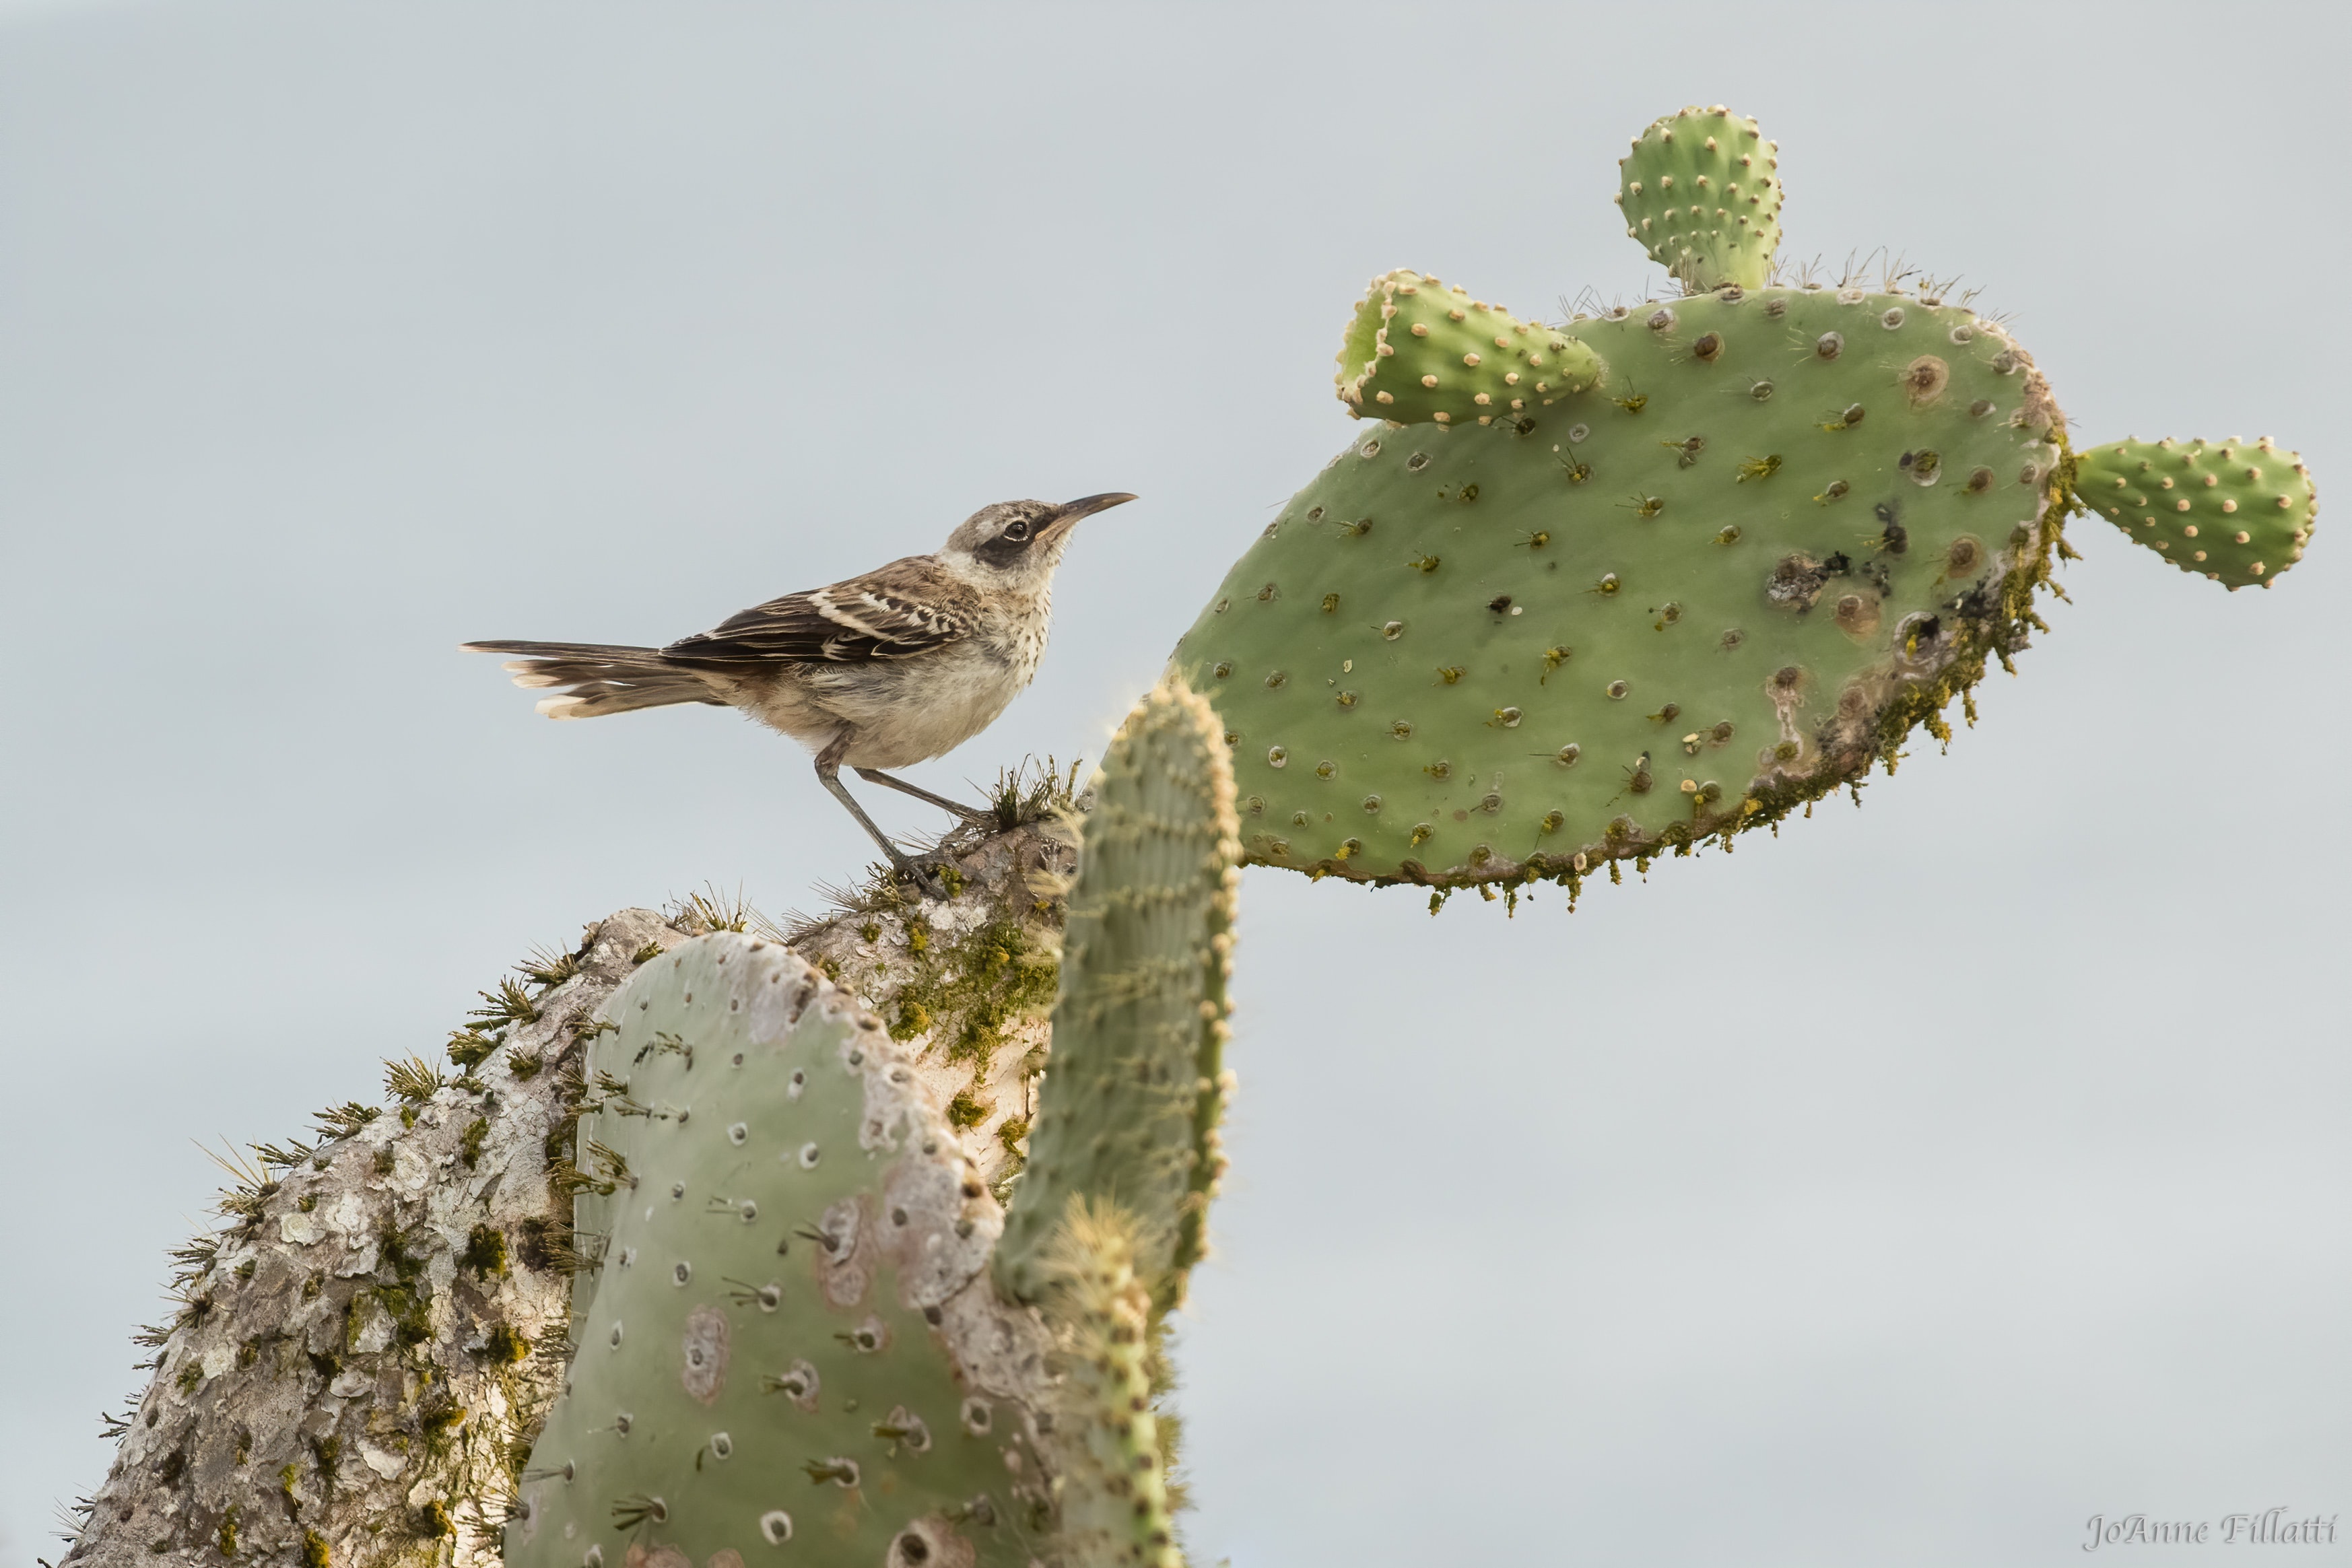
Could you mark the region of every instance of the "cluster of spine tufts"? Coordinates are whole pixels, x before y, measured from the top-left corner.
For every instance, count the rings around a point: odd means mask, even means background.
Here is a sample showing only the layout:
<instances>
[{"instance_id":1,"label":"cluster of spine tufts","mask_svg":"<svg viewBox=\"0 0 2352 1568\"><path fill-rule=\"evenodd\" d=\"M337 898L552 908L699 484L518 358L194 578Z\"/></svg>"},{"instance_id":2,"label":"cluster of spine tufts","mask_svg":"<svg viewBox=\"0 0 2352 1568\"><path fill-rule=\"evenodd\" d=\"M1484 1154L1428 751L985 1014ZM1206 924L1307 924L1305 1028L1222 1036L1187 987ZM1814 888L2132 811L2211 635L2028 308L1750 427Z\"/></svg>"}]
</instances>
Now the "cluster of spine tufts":
<instances>
[{"instance_id":1,"label":"cluster of spine tufts","mask_svg":"<svg viewBox=\"0 0 2352 1568\"><path fill-rule=\"evenodd\" d=\"M1400 270L1374 278L1350 321L1339 358L1338 395L1356 418L1370 413L1402 422L1487 423L1552 404L1600 383L1606 370L1589 347L1560 332L1519 321L1502 307L1476 299L1433 277Z\"/></svg>"},{"instance_id":2,"label":"cluster of spine tufts","mask_svg":"<svg viewBox=\"0 0 2352 1568\"><path fill-rule=\"evenodd\" d=\"M1686 109L1656 121L1633 141L1630 155L1620 160L1621 186L1618 197L1632 236L1687 288L1699 293L1729 285L1749 289L1764 286L1770 274L1779 239L1782 188L1777 174L1777 144L1762 140L1756 120L1734 115L1720 106Z\"/></svg>"},{"instance_id":3,"label":"cluster of spine tufts","mask_svg":"<svg viewBox=\"0 0 2352 1568\"><path fill-rule=\"evenodd\" d=\"M2135 541L2158 552L2179 568L2221 582L2232 591L2257 582L2266 588L2302 557L2315 526L2316 490L2300 455L2280 450L2267 435L2251 444L2234 436L2222 443L2161 441L2151 444L2129 438L2078 454L2075 490L2083 503L2112 521Z\"/></svg>"},{"instance_id":4,"label":"cluster of spine tufts","mask_svg":"<svg viewBox=\"0 0 2352 1568\"><path fill-rule=\"evenodd\" d=\"M1100 1568L1132 1564L1143 1568L1180 1568L1151 1368L1154 1321L1150 1292L1137 1272L1139 1235L1134 1219L1115 1205L1073 1197L1046 1258L1048 1313L1055 1325L1060 1378L1051 1441L1061 1480L1060 1542L1072 1568Z\"/></svg>"}]
</instances>

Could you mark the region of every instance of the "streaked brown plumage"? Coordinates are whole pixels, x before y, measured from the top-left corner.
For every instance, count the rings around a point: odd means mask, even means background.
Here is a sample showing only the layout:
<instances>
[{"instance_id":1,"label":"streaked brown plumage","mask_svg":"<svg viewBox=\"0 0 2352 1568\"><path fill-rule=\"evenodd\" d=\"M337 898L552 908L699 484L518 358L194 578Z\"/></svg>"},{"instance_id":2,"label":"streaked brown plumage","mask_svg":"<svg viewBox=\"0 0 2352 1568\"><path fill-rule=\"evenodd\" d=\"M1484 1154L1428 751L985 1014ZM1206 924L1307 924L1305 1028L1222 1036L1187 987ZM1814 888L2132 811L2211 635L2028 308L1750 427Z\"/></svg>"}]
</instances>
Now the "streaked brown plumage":
<instances>
[{"instance_id":1,"label":"streaked brown plumage","mask_svg":"<svg viewBox=\"0 0 2352 1568\"><path fill-rule=\"evenodd\" d=\"M1052 578L1076 520L1135 497L1113 492L1059 505L1018 500L984 507L958 528L939 554L904 558L857 578L769 601L663 648L584 643L491 641L465 643L466 650L527 655L506 665L520 686L564 688L538 706L551 718L589 717L684 702L737 707L813 747L819 779L868 831L901 873L933 891L935 881L888 841L837 779L839 768L977 821L986 815L881 772L941 755L984 729L1033 678L1046 643Z\"/></svg>"}]
</instances>

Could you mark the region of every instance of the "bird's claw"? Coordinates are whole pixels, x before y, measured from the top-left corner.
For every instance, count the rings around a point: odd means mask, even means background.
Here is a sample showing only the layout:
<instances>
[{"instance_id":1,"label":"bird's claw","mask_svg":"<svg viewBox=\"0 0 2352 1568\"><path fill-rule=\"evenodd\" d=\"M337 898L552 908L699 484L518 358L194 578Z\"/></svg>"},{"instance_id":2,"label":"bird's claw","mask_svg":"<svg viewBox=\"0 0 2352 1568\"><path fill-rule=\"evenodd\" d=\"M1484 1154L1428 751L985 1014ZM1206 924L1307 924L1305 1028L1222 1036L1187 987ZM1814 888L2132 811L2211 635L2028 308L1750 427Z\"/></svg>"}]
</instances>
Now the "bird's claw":
<instances>
[{"instance_id":1,"label":"bird's claw","mask_svg":"<svg viewBox=\"0 0 2352 1568\"><path fill-rule=\"evenodd\" d=\"M900 879L912 884L922 896L943 902L952 896L961 880L961 870L950 857L936 852L912 857L895 857L895 870Z\"/></svg>"}]
</instances>

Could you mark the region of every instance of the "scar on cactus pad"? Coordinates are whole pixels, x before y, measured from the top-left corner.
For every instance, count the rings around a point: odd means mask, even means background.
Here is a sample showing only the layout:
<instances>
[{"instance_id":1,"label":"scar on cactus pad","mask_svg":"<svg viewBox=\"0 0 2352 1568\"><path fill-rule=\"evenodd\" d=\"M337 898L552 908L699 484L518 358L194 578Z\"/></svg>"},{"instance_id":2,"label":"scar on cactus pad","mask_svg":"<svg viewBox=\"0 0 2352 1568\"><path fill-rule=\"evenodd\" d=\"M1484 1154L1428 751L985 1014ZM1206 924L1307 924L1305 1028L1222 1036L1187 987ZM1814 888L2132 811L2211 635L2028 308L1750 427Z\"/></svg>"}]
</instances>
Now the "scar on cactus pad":
<instances>
[{"instance_id":1,"label":"scar on cactus pad","mask_svg":"<svg viewBox=\"0 0 2352 1568\"><path fill-rule=\"evenodd\" d=\"M1630 233L1684 287L1682 296L1544 324L1412 270L1375 277L1343 337L1337 392L1363 429L1267 526L1181 642L1170 667L1215 703L1233 755L1247 859L1356 881L1453 886L1580 878L1764 825L1897 758L1915 727L1948 740L1945 711L2027 644L2069 515L2092 510L2176 565L2231 588L2273 584L2310 541L2316 497L2305 465L2268 439L2114 444L2076 452L2049 384L2008 329L1936 288L1775 282L1781 191L1776 145L1720 108L1687 109L1648 128L1622 163L1620 197Z\"/></svg>"}]
</instances>

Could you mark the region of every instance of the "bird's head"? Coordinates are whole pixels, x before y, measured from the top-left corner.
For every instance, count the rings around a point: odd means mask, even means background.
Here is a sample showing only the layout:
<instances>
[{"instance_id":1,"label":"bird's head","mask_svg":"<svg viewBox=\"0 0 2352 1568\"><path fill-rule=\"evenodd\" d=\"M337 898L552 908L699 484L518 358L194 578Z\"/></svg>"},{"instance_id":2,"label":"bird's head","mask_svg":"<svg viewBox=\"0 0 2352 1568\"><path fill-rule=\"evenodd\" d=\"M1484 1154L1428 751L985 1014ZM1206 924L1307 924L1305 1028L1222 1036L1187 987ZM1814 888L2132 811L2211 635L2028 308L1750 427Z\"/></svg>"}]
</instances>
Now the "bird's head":
<instances>
[{"instance_id":1,"label":"bird's head","mask_svg":"<svg viewBox=\"0 0 2352 1568\"><path fill-rule=\"evenodd\" d=\"M1029 499L995 503L977 511L953 532L941 553L949 559L1007 583L1039 582L1049 578L1066 549L1072 528L1087 516L1137 498L1129 493L1110 493L1090 496L1058 505Z\"/></svg>"}]
</instances>

